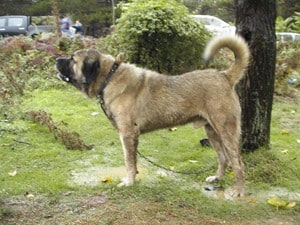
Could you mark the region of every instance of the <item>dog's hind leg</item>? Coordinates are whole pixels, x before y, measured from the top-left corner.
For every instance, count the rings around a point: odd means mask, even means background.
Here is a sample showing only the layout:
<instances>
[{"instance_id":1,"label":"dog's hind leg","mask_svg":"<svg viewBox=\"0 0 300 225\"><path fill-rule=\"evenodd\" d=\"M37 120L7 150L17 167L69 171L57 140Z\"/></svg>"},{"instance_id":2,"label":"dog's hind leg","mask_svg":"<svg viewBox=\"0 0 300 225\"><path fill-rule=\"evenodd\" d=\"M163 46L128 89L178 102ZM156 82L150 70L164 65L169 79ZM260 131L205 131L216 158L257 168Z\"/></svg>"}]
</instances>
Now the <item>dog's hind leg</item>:
<instances>
[{"instance_id":1,"label":"dog's hind leg","mask_svg":"<svg viewBox=\"0 0 300 225\"><path fill-rule=\"evenodd\" d=\"M244 174L244 164L243 164L239 150L239 134L235 134L227 132L223 132L221 136L222 136L223 143L225 147L225 151L227 152L235 177L236 181L235 187L232 194L230 194L234 197L240 197L244 195L244 185L245 181Z\"/></svg>"},{"instance_id":2,"label":"dog's hind leg","mask_svg":"<svg viewBox=\"0 0 300 225\"><path fill-rule=\"evenodd\" d=\"M210 176L206 178L206 182L212 183L210 182L216 182L220 180L223 176L228 163L228 156L227 156L225 151L224 150L224 146L222 146L222 142L220 138L214 130L208 123L206 126L205 124L205 128L207 135L207 136L210 142L216 151L217 152L218 164L218 169L215 175L214 176Z\"/></svg>"},{"instance_id":3,"label":"dog's hind leg","mask_svg":"<svg viewBox=\"0 0 300 225\"><path fill-rule=\"evenodd\" d=\"M133 127L132 129L127 129L129 128L123 129L119 129L119 134L122 145L127 173L127 177L123 178L121 183L117 186L130 186L134 184L135 178L138 172L137 169L137 150L138 142L139 132L137 128Z\"/></svg>"},{"instance_id":4,"label":"dog's hind leg","mask_svg":"<svg viewBox=\"0 0 300 225\"><path fill-rule=\"evenodd\" d=\"M236 197L243 196L244 192L244 167L243 163L241 159L239 148L240 134L240 129L239 120L234 119L234 117L230 118L231 117L227 117L225 121L227 122L223 123L219 123L217 128L216 129L219 135L224 151L223 151L228 159L228 163L230 163L234 173L236 181L235 187L234 192L230 194L234 197Z\"/></svg>"},{"instance_id":5,"label":"dog's hind leg","mask_svg":"<svg viewBox=\"0 0 300 225\"><path fill-rule=\"evenodd\" d=\"M244 185L245 181L244 174L244 167L243 163L239 154L236 154L234 158L233 156L231 159L232 169L233 169L236 181L235 187L231 195L234 197L242 197L244 194Z\"/></svg>"}]
</instances>

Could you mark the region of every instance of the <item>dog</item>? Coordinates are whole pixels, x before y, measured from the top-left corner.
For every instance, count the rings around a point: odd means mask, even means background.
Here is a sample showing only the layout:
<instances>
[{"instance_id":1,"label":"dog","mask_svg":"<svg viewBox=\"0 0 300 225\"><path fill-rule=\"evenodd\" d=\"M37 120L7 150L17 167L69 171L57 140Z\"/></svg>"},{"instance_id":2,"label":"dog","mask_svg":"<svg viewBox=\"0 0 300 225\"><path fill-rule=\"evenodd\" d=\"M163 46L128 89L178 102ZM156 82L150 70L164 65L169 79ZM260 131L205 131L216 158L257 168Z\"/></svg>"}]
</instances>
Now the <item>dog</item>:
<instances>
[{"instance_id":1,"label":"dog","mask_svg":"<svg viewBox=\"0 0 300 225\"><path fill-rule=\"evenodd\" d=\"M191 123L195 129L204 126L209 141L216 151L219 165L215 175L206 178L206 182L215 182L221 179L227 166L231 166L235 176L235 186L231 194L235 197L244 196L244 168L239 151L241 110L238 97L235 91L235 86L243 76L249 62L249 49L246 43L241 37L235 36L215 38L208 43L204 52L204 60L209 61L222 48L228 47L235 55L235 60L227 70L221 71L210 69L198 70L174 76L165 75L127 63L123 63L122 54L116 58L110 55L104 54L95 49L85 49L76 51L71 58L60 57L56 59L56 67L60 79L73 85L89 97L99 97L102 108L108 118L118 131L124 154L127 176L121 180L120 186L128 186L133 185L137 174L137 151L139 135L151 131Z\"/></svg>"}]
</instances>

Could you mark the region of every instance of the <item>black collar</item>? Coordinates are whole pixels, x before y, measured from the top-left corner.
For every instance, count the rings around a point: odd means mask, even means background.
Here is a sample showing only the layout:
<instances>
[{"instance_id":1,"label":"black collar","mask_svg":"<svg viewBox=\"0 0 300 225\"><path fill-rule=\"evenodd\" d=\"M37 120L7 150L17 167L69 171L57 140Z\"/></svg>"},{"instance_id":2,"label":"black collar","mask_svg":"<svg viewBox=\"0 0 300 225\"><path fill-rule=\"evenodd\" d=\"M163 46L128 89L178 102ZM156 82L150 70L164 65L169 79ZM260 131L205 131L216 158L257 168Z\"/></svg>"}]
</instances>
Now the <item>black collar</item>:
<instances>
[{"instance_id":1,"label":"black collar","mask_svg":"<svg viewBox=\"0 0 300 225\"><path fill-rule=\"evenodd\" d=\"M103 92L111 78L118 68L120 64L121 63L114 62L114 63L111 68L109 72L105 75L104 80L99 89L97 93L97 97L99 98L99 102L101 106L101 107L105 114L109 119L109 120L113 121L113 117L111 113L110 114L106 108L104 100L104 94Z\"/></svg>"},{"instance_id":2,"label":"black collar","mask_svg":"<svg viewBox=\"0 0 300 225\"><path fill-rule=\"evenodd\" d=\"M104 80L99 89L97 93L99 94L97 95L101 97L102 95L103 97L103 92L106 87L112 76L116 71L118 68L120 64L121 63L114 62L109 72L105 75Z\"/></svg>"}]
</instances>

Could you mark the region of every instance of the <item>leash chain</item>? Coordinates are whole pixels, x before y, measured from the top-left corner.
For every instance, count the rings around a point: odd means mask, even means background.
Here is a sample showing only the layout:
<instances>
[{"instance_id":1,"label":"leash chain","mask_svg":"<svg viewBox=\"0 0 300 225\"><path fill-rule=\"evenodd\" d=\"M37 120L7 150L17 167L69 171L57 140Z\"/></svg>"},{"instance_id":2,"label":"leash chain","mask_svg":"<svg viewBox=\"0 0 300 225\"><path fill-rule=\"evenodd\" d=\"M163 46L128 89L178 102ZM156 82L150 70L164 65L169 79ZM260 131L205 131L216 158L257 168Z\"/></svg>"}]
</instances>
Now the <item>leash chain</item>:
<instances>
[{"instance_id":1,"label":"leash chain","mask_svg":"<svg viewBox=\"0 0 300 225\"><path fill-rule=\"evenodd\" d=\"M161 165L151 160L140 152L141 151L137 151L138 155L142 158L144 159L148 162L157 167L165 170L168 171L175 173L187 175L196 175L206 172L210 171L212 168L212 166L209 167L211 168L208 168L204 169L204 168L198 171L181 171L173 170L164 166Z\"/></svg>"}]
</instances>

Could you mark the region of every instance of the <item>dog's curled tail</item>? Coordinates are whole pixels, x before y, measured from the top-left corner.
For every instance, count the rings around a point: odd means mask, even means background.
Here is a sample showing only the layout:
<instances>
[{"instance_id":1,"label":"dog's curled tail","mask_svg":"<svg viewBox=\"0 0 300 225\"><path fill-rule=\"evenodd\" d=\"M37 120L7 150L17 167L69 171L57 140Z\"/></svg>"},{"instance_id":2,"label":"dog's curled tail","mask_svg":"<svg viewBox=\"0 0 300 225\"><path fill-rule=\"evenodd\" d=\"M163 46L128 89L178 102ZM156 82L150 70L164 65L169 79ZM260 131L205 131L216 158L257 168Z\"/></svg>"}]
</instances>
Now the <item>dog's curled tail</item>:
<instances>
[{"instance_id":1,"label":"dog's curled tail","mask_svg":"<svg viewBox=\"0 0 300 225\"><path fill-rule=\"evenodd\" d=\"M248 46L244 39L243 38L236 35L234 36L217 37L210 41L207 46L204 52L204 60L207 62L212 59L217 52L222 48L226 47L230 49L234 53L235 57L235 61L225 72L232 87L234 87L244 75L244 71L247 67L249 62L249 55L250 55Z\"/></svg>"}]
</instances>

